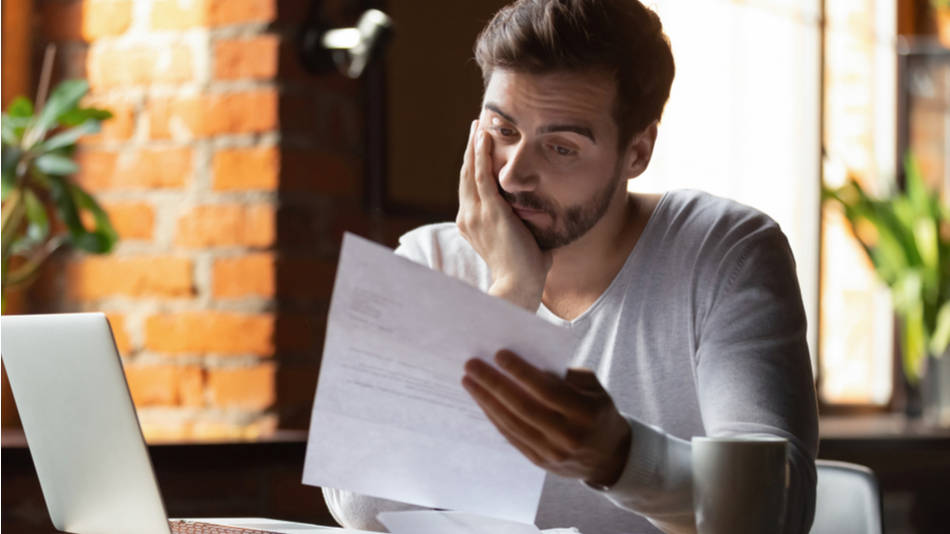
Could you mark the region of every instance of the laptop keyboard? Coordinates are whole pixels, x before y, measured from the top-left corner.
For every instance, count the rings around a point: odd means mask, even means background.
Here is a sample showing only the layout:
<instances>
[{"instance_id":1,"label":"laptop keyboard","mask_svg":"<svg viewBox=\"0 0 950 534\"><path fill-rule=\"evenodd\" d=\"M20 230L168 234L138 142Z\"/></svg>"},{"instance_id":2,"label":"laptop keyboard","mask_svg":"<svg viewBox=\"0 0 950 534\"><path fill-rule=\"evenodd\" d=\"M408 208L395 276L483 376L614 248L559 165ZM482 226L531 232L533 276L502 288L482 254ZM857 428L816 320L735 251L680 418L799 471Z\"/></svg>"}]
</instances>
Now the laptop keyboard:
<instances>
[{"instance_id":1,"label":"laptop keyboard","mask_svg":"<svg viewBox=\"0 0 950 534\"><path fill-rule=\"evenodd\" d=\"M173 534L280 534L270 531L226 526L200 522L177 520L170 520L169 525Z\"/></svg>"}]
</instances>

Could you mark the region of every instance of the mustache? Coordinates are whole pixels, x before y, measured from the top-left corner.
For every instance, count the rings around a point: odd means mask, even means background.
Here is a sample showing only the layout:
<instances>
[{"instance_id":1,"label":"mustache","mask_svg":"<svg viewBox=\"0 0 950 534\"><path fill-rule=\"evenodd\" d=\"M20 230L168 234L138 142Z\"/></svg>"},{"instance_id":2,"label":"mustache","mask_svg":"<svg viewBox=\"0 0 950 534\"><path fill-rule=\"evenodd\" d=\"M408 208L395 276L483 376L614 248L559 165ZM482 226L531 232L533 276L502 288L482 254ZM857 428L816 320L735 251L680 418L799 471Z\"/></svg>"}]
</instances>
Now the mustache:
<instances>
[{"instance_id":1,"label":"mustache","mask_svg":"<svg viewBox=\"0 0 950 534\"><path fill-rule=\"evenodd\" d=\"M510 193L506 191L499 186L499 192L502 197L508 204L528 209L545 211L551 214L554 210L553 204L548 200L543 197L531 192Z\"/></svg>"}]
</instances>

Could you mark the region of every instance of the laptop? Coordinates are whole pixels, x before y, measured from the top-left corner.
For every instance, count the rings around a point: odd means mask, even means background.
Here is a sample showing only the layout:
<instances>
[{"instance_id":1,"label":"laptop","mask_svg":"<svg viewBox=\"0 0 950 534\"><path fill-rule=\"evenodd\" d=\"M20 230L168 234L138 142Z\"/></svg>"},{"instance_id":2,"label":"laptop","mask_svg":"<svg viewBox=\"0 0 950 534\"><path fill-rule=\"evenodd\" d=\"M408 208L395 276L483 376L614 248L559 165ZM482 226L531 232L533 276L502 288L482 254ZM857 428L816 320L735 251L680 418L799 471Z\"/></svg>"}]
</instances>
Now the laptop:
<instances>
[{"instance_id":1,"label":"laptop","mask_svg":"<svg viewBox=\"0 0 950 534\"><path fill-rule=\"evenodd\" d=\"M341 529L269 520L252 521L240 520L230 526L187 520L168 520L108 321L102 313L18 315L0 317L0 351L53 526L59 530L77 534L116 534L134 532L142 534L212 533L226 534L272 532L354 532Z\"/></svg>"}]
</instances>

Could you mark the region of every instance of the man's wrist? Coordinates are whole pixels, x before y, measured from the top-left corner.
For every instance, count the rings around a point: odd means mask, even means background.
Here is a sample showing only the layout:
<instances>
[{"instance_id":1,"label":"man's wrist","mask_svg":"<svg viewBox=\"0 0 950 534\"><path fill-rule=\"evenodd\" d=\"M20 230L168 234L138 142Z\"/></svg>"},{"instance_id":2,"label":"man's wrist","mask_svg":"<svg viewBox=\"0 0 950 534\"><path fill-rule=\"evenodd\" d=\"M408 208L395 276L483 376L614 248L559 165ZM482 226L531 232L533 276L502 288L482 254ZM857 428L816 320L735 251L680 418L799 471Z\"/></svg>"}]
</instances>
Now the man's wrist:
<instances>
[{"instance_id":1,"label":"man's wrist","mask_svg":"<svg viewBox=\"0 0 950 534\"><path fill-rule=\"evenodd\" d=\"M610 464L601 474L595 475L592 479L583 481L585 484L594 489L601 491L607 491L619 481L622 476L629 457L629 453L632 441L632 431L628 425L626 425L626 430L616 447L612 456Z\"/></svg>"},{"instance_id":2,"label":"man's wrist","mask_svg":"<svg viewBox=\"0 0 950 534\"><path fill-rule=\"evenodd\" d=\"M510 279L502 278L494 281L488 291L490 295L504 299L531 312L536 312L541 303L541 297L543 290L543 285L539 288L532 288L529 284L518 283Z\"/></svg>"}]
</instances>

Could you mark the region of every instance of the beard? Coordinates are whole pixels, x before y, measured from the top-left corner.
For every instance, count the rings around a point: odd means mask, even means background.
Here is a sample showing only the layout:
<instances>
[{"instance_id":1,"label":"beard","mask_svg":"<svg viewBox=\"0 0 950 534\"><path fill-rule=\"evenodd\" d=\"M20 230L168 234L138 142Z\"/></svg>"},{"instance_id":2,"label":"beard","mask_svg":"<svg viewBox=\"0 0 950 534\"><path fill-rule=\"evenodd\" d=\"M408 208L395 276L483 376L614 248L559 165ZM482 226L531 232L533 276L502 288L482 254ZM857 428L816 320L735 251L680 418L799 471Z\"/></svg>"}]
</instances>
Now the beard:
<instances>
[{"instance_id":1,"label":"beard","mask_svg":"<svg viewBox=\"0 0 950 534\"><path fill-rule=\"evenodd\" d=\"M540 210L548 214L553 222L547 227L540 227L530 221L521 220L534 238L540 248L544 251L563 247L573 242L588 232L605 214L621 180L620 168L615 168L613 177L605 187L596 193L586 202L559 210L555 203L549 199L532 192L508 193L499 186L499 193L509 204L535 210Z\"/></svg>"}]
</instances>

